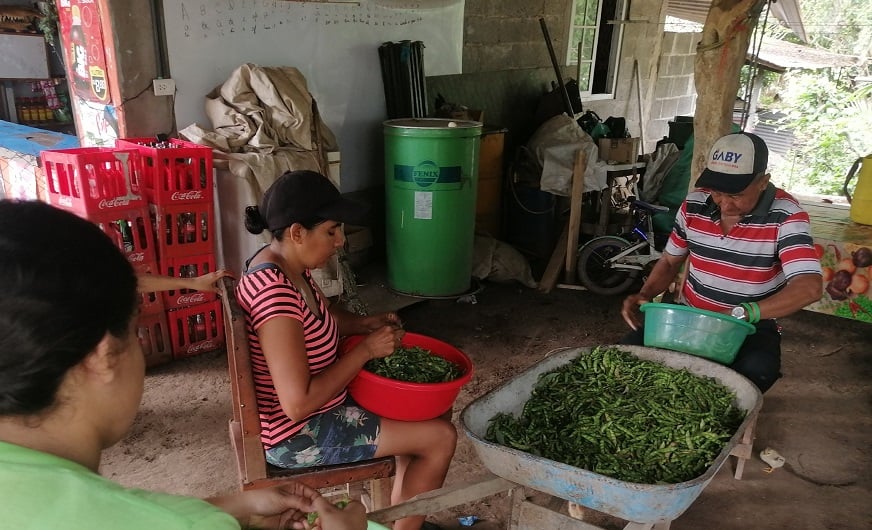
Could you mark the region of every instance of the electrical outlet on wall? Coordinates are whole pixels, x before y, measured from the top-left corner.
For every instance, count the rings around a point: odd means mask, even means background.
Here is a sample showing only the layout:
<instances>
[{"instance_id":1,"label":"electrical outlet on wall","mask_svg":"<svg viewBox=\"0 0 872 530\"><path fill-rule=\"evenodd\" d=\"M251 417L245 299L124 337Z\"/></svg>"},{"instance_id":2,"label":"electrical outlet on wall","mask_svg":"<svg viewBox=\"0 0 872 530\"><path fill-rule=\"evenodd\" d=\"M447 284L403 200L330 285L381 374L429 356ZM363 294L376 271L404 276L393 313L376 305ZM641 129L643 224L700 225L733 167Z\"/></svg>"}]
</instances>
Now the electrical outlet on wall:
<instances>
[{"instance_id":1,"label":"electrical outlet on wall","mask_svg":"<svg viewBox=\"0 0 872 530\"><path fill-rule=\"evenodd\" d=\"M170 96L174 95L175 91L175 84L174 80L170 79L154 79L153 84L154 94L157 96Z\"/></svg>"}]
</instances>

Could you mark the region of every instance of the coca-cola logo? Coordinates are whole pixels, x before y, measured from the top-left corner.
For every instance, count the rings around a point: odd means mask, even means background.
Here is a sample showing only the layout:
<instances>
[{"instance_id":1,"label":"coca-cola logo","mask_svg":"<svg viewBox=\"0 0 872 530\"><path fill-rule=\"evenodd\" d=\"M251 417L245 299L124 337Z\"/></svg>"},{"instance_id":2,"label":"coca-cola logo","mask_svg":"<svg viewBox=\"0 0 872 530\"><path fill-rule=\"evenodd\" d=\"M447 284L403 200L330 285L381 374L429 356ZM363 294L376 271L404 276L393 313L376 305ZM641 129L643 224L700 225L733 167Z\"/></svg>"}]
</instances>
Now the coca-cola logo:
<instances>
[{"instance_id":1,"label":"coca-cola logo","mask_svg":"<svg viewBox=\"0 0 872 530\"><path fill-rule=\"evenodd\" d=\"M68 207L72 207L72 198L68 196L63 196L63 195L59 197L58 202L60 206Z\"/></svg>"},{"instance_id":2,"label":"coca-cola logo","mask_svg":"<svg viewBox=\"0 0 872 530\"><path fill-rule=\"evenodd\" d=\"M135 253L130 253L128 256L129 261L134 262L143 262L145 261L145 257L143 252L133 252Z\"/></svg>"},{"instance_id":3,"label":"coca-cola logo","mask_svg":"<svg viewBox=\"0 0 872 530\"><path fill-rule=\"evenodd\" d=\"M218 349L214 341L209 340L200 342L190 345L186 351L187 354L192 354Z\"/></svg>"},{"instance_id":4,"label":"coca-cola logo","mask_svg":"<svg viewBox=\"0 0 872 530\"><path fill-rule=\"evenodd\" d=\"M200 200L204 197L202 191L198 190L193 190L185 192L174 192L171 196L171 200L175 201L192 200Z\"/></svg>"},{"instance_id":5,"label":"coca-cola logo","mask_svg":"<svg viewBox=\"0 0 872 530\"><path fill-rule=\"evenodd\" d=\"M120 207L128 206L130 204L130 200L122 197L118 197L110 199L102 199L98 205L99 209L104 209Z\"/></svg>"},{"instance_id":6,"label":"coca-cola logo","mask_svg":"<svg viewBox=\"0 0 872 530\"><path fill-rule=\"evenodd\" d=\"M191 305L204 302L206 299L206 294L199 292L180 296L176 299L178 305Z\"/></svg>"}]
</instances>

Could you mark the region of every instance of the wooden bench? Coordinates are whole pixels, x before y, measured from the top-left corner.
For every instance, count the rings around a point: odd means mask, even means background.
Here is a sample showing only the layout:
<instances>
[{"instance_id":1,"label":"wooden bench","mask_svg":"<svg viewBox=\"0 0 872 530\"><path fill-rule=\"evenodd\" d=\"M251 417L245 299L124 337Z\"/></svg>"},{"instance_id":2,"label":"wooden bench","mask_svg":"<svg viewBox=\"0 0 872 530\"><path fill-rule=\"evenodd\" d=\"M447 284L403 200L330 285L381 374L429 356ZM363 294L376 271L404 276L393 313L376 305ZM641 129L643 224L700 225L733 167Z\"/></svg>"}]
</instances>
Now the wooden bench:
<instances>
[{"instance_id":1,"label":"wooden bench","mask_svg":"<svg viewBox=\"0 0 872 530\"><path fill-rule=\"evenodd\" d=\"M232 418L229 423L230 439L237 462L241 490L269 487L287 481L296 481L317 489L347 486L351 496L361 497L369 510L382 509L390 504L391 478L395 473L395 457L386 457L354 463L320 466L301 469L285 469L269 465L266 461L260 435L260 420L257 408L247 333L245 315L235 298L235 279L223 278L219 285L223 309L229 374L232 397Z\"/></svg>"}]
</instances>

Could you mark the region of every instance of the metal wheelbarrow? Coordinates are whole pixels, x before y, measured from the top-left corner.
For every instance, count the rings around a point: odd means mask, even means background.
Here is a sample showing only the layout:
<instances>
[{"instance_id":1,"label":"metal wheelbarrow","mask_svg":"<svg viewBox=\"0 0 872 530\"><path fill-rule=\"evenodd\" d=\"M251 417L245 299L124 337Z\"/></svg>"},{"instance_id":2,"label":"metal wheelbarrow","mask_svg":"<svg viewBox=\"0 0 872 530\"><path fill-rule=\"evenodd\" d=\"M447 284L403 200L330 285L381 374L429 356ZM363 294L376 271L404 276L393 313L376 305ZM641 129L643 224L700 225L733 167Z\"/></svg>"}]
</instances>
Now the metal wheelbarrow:
<instances>
[{"instance_id":1,"label":"metal wheelbarrow","mask_svg":"<svg viewBox=\"0 0 872 530\"><path fill-rule=\"evenodd\" d=\"M712 479L736 447L743 443L743 434L751 431L762 403L762 394L750 381L727 367L692 355L651 348L620 345L619 348L641 358L715 379L736 393L736 406L746 413L744 421L703 474L688 481L672 484L642 484L626 482L486 441L485 436L490 419L499 412L519 416L540 374L554 369L587 352L591 348L576 348L559 352L541 361L501 386L470 403L461 413L461 423L484 466L494 474L512 482L631 522L628 528L650 528L654 525L665 529L688 508Z\"/></svg>"}]
</instances>

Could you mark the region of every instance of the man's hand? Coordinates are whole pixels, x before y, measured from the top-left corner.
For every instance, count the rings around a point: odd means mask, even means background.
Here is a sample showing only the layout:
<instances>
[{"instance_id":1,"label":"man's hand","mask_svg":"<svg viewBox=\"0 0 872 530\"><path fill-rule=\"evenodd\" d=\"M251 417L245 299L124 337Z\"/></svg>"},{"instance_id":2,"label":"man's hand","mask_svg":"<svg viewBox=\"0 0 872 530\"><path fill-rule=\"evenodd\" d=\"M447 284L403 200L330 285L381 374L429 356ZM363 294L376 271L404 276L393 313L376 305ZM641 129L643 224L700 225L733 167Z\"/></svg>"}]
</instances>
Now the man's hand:
<instances>
[{"instance_id":1,"label":"man's hand","mask_svg":"<svg viewBox=\"0 0 872 530\"><path fill-rule=\"evenodd\" d=\"M639 308L642 304L650 302L651 300L639 293L626 297L623 303L621 313L624 320L635 332L643 323L643 319Z\"/></svg>"}]
</instances>

